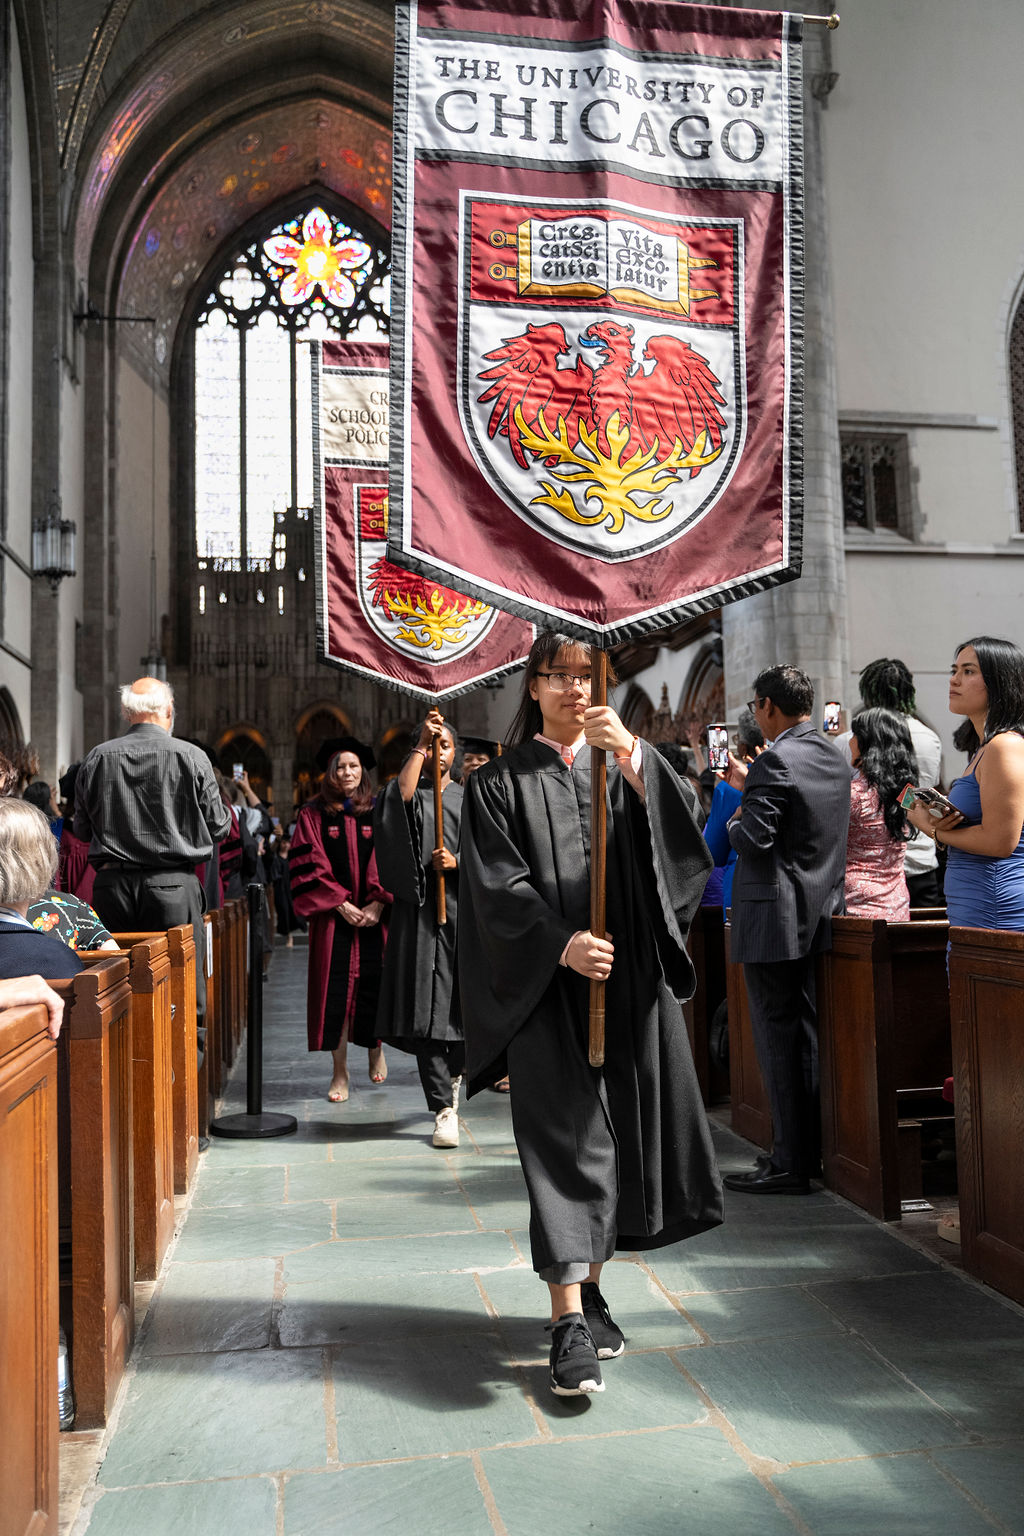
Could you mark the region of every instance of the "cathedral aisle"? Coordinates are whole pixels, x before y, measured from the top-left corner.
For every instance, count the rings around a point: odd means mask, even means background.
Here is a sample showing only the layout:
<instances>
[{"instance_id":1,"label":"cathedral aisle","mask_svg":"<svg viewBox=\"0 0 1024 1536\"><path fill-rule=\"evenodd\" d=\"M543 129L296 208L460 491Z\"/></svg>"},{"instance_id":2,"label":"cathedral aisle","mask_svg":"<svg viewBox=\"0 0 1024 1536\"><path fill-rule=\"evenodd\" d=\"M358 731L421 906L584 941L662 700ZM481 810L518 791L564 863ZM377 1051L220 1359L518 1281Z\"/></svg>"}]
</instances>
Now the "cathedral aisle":
<instances>
[{"instance_id":1,"label":"cathedral aisle","mask_svg":"<svg viewBox=\"0 0 1024 1536\"><path fill-rule=\"evenodd\" d=\"M465 1106L459 1150L435 1151L413 1062L392 1051L385 1085L369 1084L365 1052L353 1050L351 1101L328 1105L326 1059L305 1052L305 949L276 951L265 995L265 1107L297 1114L298 1134L266 1143L215 1141L202 1160L194 1197L150 1305L96 1482L86 1489L73 1536L512 1536L672 1536L699 1531L702 1536L892 1536L1024 1532L1024 1312L940 1264L828 1193L774 1201L731 1196L725 1227L657 1254L624 1256L607 1267L602 1287L627 1335L627 1355L605 1367L606 1393L593 1399L558 1400L548 1390L542 1287L529 1269L526 1201L504 1097L486 1093ZM717 1132L724 1168L749 1164L748 1146ZM229 1093L229 1108L244 1108L244 1051Z\"/></svg>"}]
</instances>

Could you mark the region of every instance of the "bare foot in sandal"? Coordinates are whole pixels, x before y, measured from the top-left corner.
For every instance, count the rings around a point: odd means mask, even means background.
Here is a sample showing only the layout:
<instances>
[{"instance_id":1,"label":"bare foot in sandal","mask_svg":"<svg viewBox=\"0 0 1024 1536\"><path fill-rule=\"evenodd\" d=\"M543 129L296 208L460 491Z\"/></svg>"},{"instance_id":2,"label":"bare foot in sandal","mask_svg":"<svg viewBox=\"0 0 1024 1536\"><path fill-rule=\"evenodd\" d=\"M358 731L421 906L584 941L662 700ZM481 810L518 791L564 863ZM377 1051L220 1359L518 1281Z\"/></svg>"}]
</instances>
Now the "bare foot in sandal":
<instances>
[{"instance_id":1,"label":"bare foot in sandal","mask_svg":"<svg viewBox=\"0 0 1024 1536\"><path fill-rule=\"evenodd\" d=\"M349 1095L349 1080L347 1068L347 1040L341 1043L332 1053L333 1061L333 1074L327 1097L329 1102L336 1103L348 1101Z\"/></svg>"},{"instance_id":2,"label":"bare foot in sandal","mask_svg":"<svg viewBox=\"0 0 1024 1536\"><path fill-rule=\"evenodd\" d=\"M388 1073L387 1064L384 1057L384 1048L382 1042L369 1050L369 1073L371 1082L379 1085L386 1080Z\"/></svg>"}]
</instances>

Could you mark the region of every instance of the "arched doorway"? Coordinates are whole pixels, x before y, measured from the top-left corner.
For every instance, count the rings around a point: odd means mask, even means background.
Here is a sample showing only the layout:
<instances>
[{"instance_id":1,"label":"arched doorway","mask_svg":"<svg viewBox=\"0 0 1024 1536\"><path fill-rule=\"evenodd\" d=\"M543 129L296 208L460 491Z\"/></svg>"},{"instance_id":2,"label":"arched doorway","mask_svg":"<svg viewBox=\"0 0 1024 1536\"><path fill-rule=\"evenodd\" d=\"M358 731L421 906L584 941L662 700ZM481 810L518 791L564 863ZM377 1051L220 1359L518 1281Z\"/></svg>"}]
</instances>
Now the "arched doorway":
<instances>
[{"instance_id":1,"label":"arched doorway","mask_svg":"<svg viewBox=\"0 0 1024 1536\"><path fill-rule=\"evenodd\" d=\"M299 807L314 793L322 771L316 760L321 747L331 738L352 733L351 721L347 714L336 706L327 702L320 702L309 707L300 716L295 725L296 746L293 769L294 783L294 803Z\"/></svg>"},{"instance_id":2,"label":"arched doorway","mask_svg":"<svg viewBox=\"0 0 1024 1536\"><path fill-rule=\"evenodd\" d=\"M227 778L233 778L236 765L240 765L247 775L251 786L261 799L270 799L272 795L272 770L265 737L253 726L241 724L229 728L218 739L215 748L219 770Z\"/></svg>"}]
</instances>

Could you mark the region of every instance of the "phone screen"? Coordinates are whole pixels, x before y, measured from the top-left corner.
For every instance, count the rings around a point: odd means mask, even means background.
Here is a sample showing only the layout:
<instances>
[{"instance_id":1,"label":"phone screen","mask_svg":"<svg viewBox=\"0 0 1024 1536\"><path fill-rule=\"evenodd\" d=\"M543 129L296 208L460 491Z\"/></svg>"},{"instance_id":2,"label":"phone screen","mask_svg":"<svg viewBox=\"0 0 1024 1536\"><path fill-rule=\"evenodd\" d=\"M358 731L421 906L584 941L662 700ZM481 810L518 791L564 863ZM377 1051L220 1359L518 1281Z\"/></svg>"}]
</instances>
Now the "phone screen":
<instances>
[{"instance_id":1,"label":"phone screen","mask_svg":"<svg viewBox=\"0 0 1024 1536\"><path fill-rule=\"evenodd\" d=\"M726 724L709 724L708 729L709 765L712 770L718 772L724 772L728 770L729 764L728 741L728 732Z\"/></svg>"},{"instance_id":2,"label":"phone screen","mask_svg":"<svg viewBox=\"0 0 1024 1536\"><path fill-rule=\"evenodd\" d=\"M840 718L841 706L840 701L827 701L824 708L823 730L827 733L838 733L840 728Z\"/></svg>"},{"instance_id":3,"label":"phone screen","mask_svg":"<svg viewBox=\"0 0 1024 1536\"><path fill-rule=\"evenodd\" d=\"M244 768L242 763L237 762L233 764L233 776L236 781L241 780L244 770Z\"/></svg>"}]
</instances>

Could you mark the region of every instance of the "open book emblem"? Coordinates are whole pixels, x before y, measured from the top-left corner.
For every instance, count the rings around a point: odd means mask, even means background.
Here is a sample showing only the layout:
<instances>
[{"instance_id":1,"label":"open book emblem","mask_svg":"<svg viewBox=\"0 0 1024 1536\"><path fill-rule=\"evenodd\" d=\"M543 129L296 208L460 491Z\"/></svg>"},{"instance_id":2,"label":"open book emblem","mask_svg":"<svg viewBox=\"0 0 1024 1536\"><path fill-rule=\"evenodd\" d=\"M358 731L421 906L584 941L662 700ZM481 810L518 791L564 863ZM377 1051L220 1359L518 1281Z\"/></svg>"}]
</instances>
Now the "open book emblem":
<instances>
[{"instance_id":1,"label":"open book emblem","mask_svg":"<svg viewBox=\"0 0 1024 1536\"><path fill-rule=\"evenodd\" d=\"M352 488L356 559L356 583L361 609L370 627L397 651L430 664L443 664L474 649L495 623L498 610L399 567L386 557L388 493L384 485L357 484Z\"/></svg>"},{"instance_id":2,"label":"open book emblem","mask_svg":"<svg viewBox=\"0 0 1024 1536\"><path fill-rule=\"evenodd\" d=\"M576 204L495 200L464 192L461 199L460 412L468 443L490 484L517 513L556 541L610 561L637 557L677 538L715 504L739 459L745 428L745 375L742 339L742 221L732 218L691 220L594 200Z\"/></svg>"}]
</instances>

